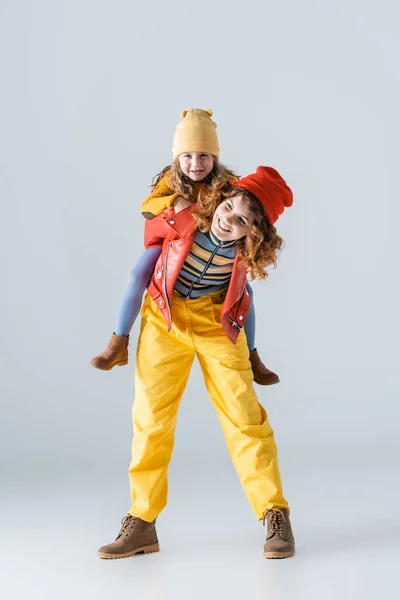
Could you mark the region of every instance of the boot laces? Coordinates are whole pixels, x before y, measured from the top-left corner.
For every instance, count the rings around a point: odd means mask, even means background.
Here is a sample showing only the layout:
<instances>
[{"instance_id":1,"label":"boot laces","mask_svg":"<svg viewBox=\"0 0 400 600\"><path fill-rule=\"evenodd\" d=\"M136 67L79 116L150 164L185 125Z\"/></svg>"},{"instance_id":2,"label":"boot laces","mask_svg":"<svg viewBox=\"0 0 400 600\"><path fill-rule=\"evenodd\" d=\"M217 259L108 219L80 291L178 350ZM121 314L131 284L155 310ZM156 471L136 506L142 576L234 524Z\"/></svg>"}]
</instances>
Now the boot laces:
<instances>
[{"instance_id":1,"label":"boot laces","mask_svg":"<svg viewBox=\"0 0 400 600\"><path fill-rule=\"evenodd\" d=\"M279 535L284 535L285 519L284 515L281 510L269 510L267 514L267 518L268 532L271 533L276 533Z\"/></svg>"},{"instance_id":2,"label":"boot laces","mask_svg":"<svg viewBox=\"0 0 400 600\"><path fill-rule=\"evenodd\" d=\"M118 536L119 537L125 534L129 536L129 531L131 527L131 526L135 524L137 520L137 518L132 516L133 515L128 514L121 520L121 524L122 526Z\"/></svg>"}]
</instances>

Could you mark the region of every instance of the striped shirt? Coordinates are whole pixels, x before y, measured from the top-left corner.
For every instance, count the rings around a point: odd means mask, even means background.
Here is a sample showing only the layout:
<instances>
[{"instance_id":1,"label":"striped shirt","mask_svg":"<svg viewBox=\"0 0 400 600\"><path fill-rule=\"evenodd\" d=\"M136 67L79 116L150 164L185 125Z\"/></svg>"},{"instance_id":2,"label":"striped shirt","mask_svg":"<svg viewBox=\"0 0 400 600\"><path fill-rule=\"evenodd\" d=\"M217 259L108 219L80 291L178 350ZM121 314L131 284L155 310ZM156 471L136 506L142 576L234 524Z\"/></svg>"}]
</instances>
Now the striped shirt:
<instances>
[{"instance_id":1,"label":"striped shirt","mask_svg":"<svg viewBox=\"0 0 400 600\"><path fill-rule=\"evenodd\" d=\"M183 296L191 299L212 293L227 286L229 283L236 254L235 244L236 240L229 242L221 242L211 231L204 233L197 231L192 247L180 272L174 289Z\"/></svg>"}]
</instances>

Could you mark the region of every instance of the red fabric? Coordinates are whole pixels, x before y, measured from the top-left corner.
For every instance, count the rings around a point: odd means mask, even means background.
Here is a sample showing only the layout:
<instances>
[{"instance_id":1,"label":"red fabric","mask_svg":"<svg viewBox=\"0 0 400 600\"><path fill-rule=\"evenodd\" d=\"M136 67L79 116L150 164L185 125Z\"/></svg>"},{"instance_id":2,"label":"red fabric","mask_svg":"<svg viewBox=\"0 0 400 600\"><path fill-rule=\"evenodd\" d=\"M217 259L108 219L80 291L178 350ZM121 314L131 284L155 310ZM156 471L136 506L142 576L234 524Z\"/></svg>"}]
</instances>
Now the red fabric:
<instances>
[{"instance_id":1,"label":"red fabric","mask_svg":"<svg viewBox=\"0 0 400 600\"><path fill-rule=\"evenodd\" d=\"M170 307L170 300L174 292L174 287L181 269L192 246L195 236L194 221L192 215L193 205L176 214L173 209L169 209L154 219L146 220L145 227L145 247L161 247L162 251L156 265L154 273L148 287L148 291L162 313L165 319L169 332L172 327L172 317ZM239 333L243 326L250 308L250 297L245 289L247 280L247 270L239 264L240 258L236 257L227 293L221 311L221 322L229 339L235 344Z\"/></svg>"},{"instance_id":2,"label":"red fabric","mask_svg":"<svg viewBox=\"0 0 400 600\"><path fill-rule=\"evenodd\" d=\"M264 208L269 222L273 224L277 221L279 216L283 213L285 207L290 207L293 203L293 193L284 180L276 170L271 167L265 166L259 166L254 174L251 174L241 179L233 184L234 186L244 188L254 195L262 204Z\"/></svg>"}]
</instances>

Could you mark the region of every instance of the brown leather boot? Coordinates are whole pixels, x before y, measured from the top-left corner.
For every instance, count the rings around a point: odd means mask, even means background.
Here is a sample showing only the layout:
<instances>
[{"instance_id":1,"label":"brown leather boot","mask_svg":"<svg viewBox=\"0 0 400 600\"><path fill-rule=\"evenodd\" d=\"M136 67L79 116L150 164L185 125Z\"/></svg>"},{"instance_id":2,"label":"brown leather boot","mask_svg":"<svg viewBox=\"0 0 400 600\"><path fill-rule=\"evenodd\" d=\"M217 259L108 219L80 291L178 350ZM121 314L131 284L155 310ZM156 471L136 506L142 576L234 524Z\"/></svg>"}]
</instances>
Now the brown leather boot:
<instances>
[{"instance_id":1,"label":"brown leather boot","mask_svg":"<svg viewBox=\"0 0 400 600\"><path fill-rule=\"evenodd\" d=\"M267 531L266 542L264 546L264 558L274 559L285 558L293 556L295 551L295 542L287 509L283 508L281 509L274 509L268 510L264 518L264 524L267 519Z\"/></svg>"},{"instance_id":2,"label":"brown leather boot","mask_svg":"<svg viewBox=\"0 0 400 600\"><path fill-rule=\"evenodd\" d=\"M271 385L279 383L280 379L279 379L278 375L266 368L262 362L259 356L257 349L253 350L255 351L250 352L250 360L254 377L254 381L260 385Z\"/></svg>"},{"instance_id":3,"label":"brown leather boot","mask_svg":"<svg viewBox=\"0 0 400 600\"><path fill-rule=\"evenodd\" d=\"M142 520L129 514L127 514L121 521L122 527L115 541L108 545L103 546L99 549L97 554L100 558L109 559L125 558L140 553L150 553L159 551L159 545L155 525L155 520L150 523Z\"/></svg>"},{"instance_id":4,"label":"brown leather boot","mask_svg":"<svg viewBox=\"0 0 400 600\"><path fill-rule=\"evenodd\" d=\"M129 336L119 336L113 333L110 341L105 351L91 360L90 365L98 369L105 370L111 370L115 365L122 366L128 364L128 352Z\"/></svg>"}]
</instances>

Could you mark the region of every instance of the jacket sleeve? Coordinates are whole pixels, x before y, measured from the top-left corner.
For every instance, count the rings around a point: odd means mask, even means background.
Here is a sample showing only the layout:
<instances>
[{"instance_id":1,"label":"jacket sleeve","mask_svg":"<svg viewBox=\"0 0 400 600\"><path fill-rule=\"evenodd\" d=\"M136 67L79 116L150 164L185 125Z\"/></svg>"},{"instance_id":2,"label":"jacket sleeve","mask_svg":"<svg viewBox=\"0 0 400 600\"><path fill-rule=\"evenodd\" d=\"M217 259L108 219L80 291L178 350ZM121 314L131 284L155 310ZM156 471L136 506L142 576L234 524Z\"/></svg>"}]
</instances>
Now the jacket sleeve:
<instances>
[{"instance_id":1,"label":"jacket sleeve","mask_svg":"<svg viewBox=\"0 0 400 600\"><path fill-rule=\"evenodd\" d=\"M176 198L182 194L173 193L168 177L164 176L157 184L149 196L144 201L141 208L142 214L146 219L152 219L167 209L171 209Z\"/></svg>"}]
</instances>

